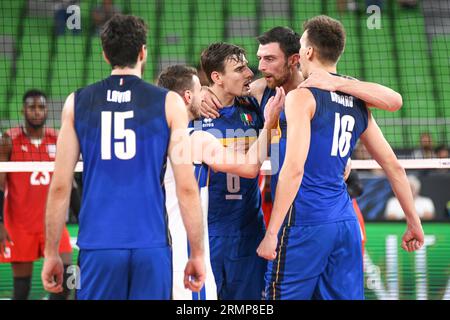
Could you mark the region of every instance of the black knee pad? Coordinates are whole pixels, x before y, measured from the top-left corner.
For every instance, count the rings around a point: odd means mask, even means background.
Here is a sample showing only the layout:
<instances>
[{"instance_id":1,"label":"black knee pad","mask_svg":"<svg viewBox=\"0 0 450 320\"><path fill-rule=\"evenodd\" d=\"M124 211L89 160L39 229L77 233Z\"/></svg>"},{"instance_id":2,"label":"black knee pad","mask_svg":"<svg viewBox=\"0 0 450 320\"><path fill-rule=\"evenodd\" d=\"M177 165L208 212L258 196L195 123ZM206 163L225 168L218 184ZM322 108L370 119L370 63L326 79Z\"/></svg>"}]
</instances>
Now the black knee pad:
<instances>
[{"instance_id":1,"label":"black knee pad","mask_svg":"<svg viewBox=\"0 0 450 320\"><path fill-rule=\"evenodd\" d=\"M13 300L27 300L28 298L31 286L31 276L26 276L28 277L14 277L13 280L14 292L13 296Z\"/></svg>"}]
</instances>

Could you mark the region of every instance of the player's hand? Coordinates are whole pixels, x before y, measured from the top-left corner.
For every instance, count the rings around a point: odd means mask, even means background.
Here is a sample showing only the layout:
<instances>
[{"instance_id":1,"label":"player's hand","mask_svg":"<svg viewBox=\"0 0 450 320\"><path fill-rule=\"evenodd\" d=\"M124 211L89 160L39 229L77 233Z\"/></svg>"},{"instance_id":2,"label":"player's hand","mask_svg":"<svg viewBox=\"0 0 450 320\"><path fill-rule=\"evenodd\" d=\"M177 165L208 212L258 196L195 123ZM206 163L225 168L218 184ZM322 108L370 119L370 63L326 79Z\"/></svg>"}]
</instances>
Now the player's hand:
<instances>
[{"instance_id":1,"label":"player's hand","mask_svg":"<svg viewBox=\"0 0 450 320\"><path fill-rule=\"evenodd\" d=\"M313 87L328 91L337 91L336 85L339 79L339 77L331 75L330 73L322 69L314 69L309 75L307 79L300 83L297 88L304 88Z\"/></svg>"},{"instance_id":2,"label":"player's hand","mask_svg":"<svg viewBox=\"0 0 450 320\"><path fill-rule=\"evenodd\" d=\"M63 263L59 255L57 256L46 257L44 260L44 263L41 275L43 286L46 291L53 293L59 293L63 291L63 271L64 273Z\"/></svg>"},{"instance_id":3,"label":"player's hand","mask_svg":"<svg viewBox=\"0 0 450 320\"><path fill-rule=\"evenodd\" d=\"M276 87L276 94L269 99L266 105L264 110L264 114L265 120L269 127L272 128L276 128L278 124L278 121L280 113L284 106L285 98L285 92L283 88L284 87Z\"/></svg>"},{"instance_id":4,"label":"player's hand","mask_svg":"<svg viewBox=\"0 0 450 320\"><path fill-rule=\"evenodd\" d=\"M402 238L402 242L401 246L405 251L410 252L416 251L422 247L424 243L424 233L419 219L417 217L417 221L411 222L413 223L407 222L407 229L405 233Z\"/></svg>"},{"instance_id":5,"label":"player's hand","mask_svg":"<svg viewBox=\"0 0 450 320\"><path fill-rule=\"evenodd\" d=\"M184 275L184 284L185 288L190 290L194 292L199 292L202 288L204 284L206 277L206 270L203 256L200 257L190 258L187 263L185 268Z\"/></svg>"},{"instance_id":6,"label":"player's hand","mask_svg":"<svg viewBox=\"0 0 450 320\"><path fill-rule=\"evenodd\" d=\"M267 233L266 234L264 238L261 242L257 249L257 254L261 257L267 260L271 260L275 259L277 255L276 250L278 242L278 237L275 235L271 235Z\"/></svg>"},{"instance_id":7,"label":"player's hand","mask_svg":"<svg viewBox=\"0 0 450 320\"><path fill-rule=\"evenodd\" d=\"M200 112L203 117L210 118L214 119L220 117L218 110L224 107L222 105L216 96L209 91L206 87L202 87L201 96L202 100L200 108Z\"/></svg>"},{"instance_id":8,"label":"player's hand","mask_svg":"<svg viewBox=\"0 0 450 320\"><path fill-rule=\"evenodd\" d=\"M347 180L351 172L351 167L352 169L351 162L351 158L348 158L348 159L344 172L344 181L348 181Z\"/></svg>"},{"instance_id":9,"label":"player's hand","mask_svg":"<svg viewBox=\"0 0 450 320\"><path fill-rule=\"evenodd\" d=\"M7 231L3 223L0 223L0 254L2 254L4 253L7 246L7 243L13 244Z\"/></svg>"}]
</instances>

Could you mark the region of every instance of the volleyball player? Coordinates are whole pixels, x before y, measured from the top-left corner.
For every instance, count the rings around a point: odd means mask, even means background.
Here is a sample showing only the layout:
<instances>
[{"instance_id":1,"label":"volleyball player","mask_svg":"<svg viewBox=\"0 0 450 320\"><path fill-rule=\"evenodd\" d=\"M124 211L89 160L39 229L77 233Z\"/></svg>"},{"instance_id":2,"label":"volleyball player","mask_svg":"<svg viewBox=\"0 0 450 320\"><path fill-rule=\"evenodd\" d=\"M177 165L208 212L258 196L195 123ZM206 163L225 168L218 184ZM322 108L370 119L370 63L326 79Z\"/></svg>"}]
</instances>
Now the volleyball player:
<instances>
[{"instance_id":1,"label":"volleyball player","mask_svg":"<svg viewBox=\"0 0 450 320\"><path fill-rule=\"evenodd\" d=\"M204 288L198 293L192 293L182 285L184 267L188 258L188 249L186 233L183 225L175 192L175 183L170 163L165 174L164 184L166 192L166 205L169 221L169 228L171 233L173 253L173 298L186 300L217 299L217 290L214 277L209 259L209 237L207 225L208 221L208 170L231 173L242 177L253 178L257 176L261 165L264 160L270 139L265 132L258 137L258 143L254 143L246 155L232 149L224 147L218 139L208 132L199 130L194 131L190 127L192 145L194 146L192 154L194 161L199 164L196 171L197 181L199 185L203 212L204 230L205 261L208 275L206 279ZM200 117L201 85L195 69L184 65L174 65L168 67L161 72L158 78L158 85L176 92L183 98L188 112L189 120L193 121ZM270 130L276 128L281 107L284 103L284 95L282 89L279 89L279 93L266 110L265 120L265 128L268 133L275 132ZM239 161L239 155L244 157L243 161ZM208 168L201 165L203 162Z\"/></svg>"},{"instance_id":2,"label":"volleyball player","mask_svg":"<svg viewBox=\"0 0 450 320\"><path fill-rule=\"evenodd\" d=\"M358 81L341 77L337 81L337 76L321 72L312 72L306 81L299 69L300 36L290 28L284 27L274 27L257 38L259 44L257 55L259 62L258 68L263 77L254 81L250 85L250 93L258 102L263 110L269 98L275 96L275 87L283 87L286 94L299 86L306 87L315 87L323 89L327 89L339 82L337 90L359 98L365 101L367 106L389 111L396 111L402 107L402 96L391 89L376 83ZM271 148L272 152L270 157L272 172L270 182L273 200L275 193L275 187L282 161L279 157L278 149L284 147L278 144L279 137L275 137ZM213 118L218 117L218 109L223 106L214 96L204 91L204 101L201 106L202 115Z\"/></svg>"},{"instance_id":3,"label":"volleyball player","mask_svg":"<svg viewBox=\"0 0 450 320\"><path fill-rule=\"evenodd\" d=\"M258 178L244 178L234 174L209 171L209 196L208 221L211 262L217 286L219 298L228 300L241 299L261 299L264 285L264 273L267 263L256 255L257 245L264 233L264 224L261 206L261 196L258 184ZM210 84L209 90L225 107L219 110L221 116L215 119L203 118L201 128L214 134L225 145L246 150L257 138L258 131L263 127L264 119L262 112L254 98L238 98L244 95L248 95L253 74L245 57L245 51L241 48L227 43L214 43L204 50L201 57L202 68L205 72Z\"/></svg>"},{"instance_id":4,"label":"volleyball player","mask_svg":"<svg viewBox=\"0 0 450 320\"><path fill-rule=\"evenodd\" d=\"M44 218L45 204L52 176L52 172L38 171L32 172L18 172L0 173L0 190L4 190L5 197L4 214L0 216L0 262L11 263L13 274L13 299L22 300L28 298L31 285L33 262L44 256ZM19 162L28 161L53 161L55 156L56 148L57 131L45 126L48 113L47 98L43 92L38 90L28 90L23 97L23 107L22 111L25 121L24 125L12 128L6 131L0 142L0 161L15 161ZM56 248L62 259L64 280L68 275L66 271L72 261L72 251L69 234L64 225L60 239L60 245ZM67 299L70 293L65 280L61 293L52 293L48 299L54 300ZM65 223L66 211L63 218ZM2 198L4 192L0 192Z\"/></svg>"},{"instance_id":5,"label":"volleyball player","mask_svg":"<svg viewBox=\"0 0 450 320\"><path fill-rule=\"evenodd\" d=\"M163 179L168 155L171 162L176 184L176 191L190 246L190 256L185 269L184 284L189 290L198 291L203 287L205 275L202 216L197 185L194 176L192 162L183 160L183 152L177 153L184 145L189 151L190 142L186 129L188 122L187 112L182 100L176 93L148 84L141 79L147 56L146 42L148 29L142 19L133 16L116 15L106 23L101 35L103 55L112 68L111 76L69 95L64 106L53 180L50 189L46 213L46 230L47 234L44 265L42 278L45 289L55 293L61 290L61 261L57 254L58 241L69 194L70 178L81 151L83 158L83 200L79 217L78 245L80 249L79 260L81 279L76 298L83 299L170 299L172 289L172 260L166 215Z\"/></svg>"},{"instance_id":6,"label":"volleyball player","mask_svg":"<svg viewBox=\"0 0 450 320\"><path fill-rule=\"evenodd\" d=\"M300 69L306 80L312 72L334 73L337 77L335 85L326 90L315 88L302 88L293 90L287 95L285 109L280 116L281 137L280 142L280 158L284 160L276 188L274 207L266 234L258 249L258 255L270 260L266 277L266 299L364 299L363 266L360 229L343 178L344 168L356 143L359 138L386 173L406 215L407 229L402 239L402 247L409 252L417 250L423 245L424 236L420 220L415 210L412 196L404 170L377 125L365 103L357 97L338 91L341 78L336 74L337 62L345 47L345 33L341 23L326 16L319 16L306 21L300 43Z\"/></svg>"}]
</instances>

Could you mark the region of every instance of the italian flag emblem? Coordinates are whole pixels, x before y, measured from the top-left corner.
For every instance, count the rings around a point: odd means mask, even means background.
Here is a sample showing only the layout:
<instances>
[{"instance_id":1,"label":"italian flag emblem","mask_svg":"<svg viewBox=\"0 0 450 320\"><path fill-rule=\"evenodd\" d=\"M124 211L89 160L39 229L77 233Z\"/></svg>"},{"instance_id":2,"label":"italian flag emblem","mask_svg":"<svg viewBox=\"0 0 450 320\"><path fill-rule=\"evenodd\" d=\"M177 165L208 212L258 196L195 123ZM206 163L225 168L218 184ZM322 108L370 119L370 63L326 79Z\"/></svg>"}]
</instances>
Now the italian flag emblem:
<instances>
[{"instance_id":1,"label":"italian flag emblem","mask_svg":"<svg viewBox=\"0 0 450 320\"><path fill-rule=\"evenodd\" d=\"M241 115L241 119L246 125L250 125L253 121L253 120L250 114L242 113Z\"/></svg>"}]
</instances>

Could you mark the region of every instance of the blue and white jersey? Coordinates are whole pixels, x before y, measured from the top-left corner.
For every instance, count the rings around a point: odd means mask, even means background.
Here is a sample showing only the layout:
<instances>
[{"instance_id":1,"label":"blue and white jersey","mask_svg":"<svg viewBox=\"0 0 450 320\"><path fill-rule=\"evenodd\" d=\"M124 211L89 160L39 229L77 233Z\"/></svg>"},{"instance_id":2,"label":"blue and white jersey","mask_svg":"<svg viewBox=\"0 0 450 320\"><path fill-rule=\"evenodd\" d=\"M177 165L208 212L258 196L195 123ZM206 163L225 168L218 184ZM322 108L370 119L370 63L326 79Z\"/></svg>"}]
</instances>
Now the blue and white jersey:
<instances>
[{"instance_id":1,"label":"blue and white jersey","mask_svg":"<svg viewBox=\"0 0 450 320\"><path fill-rule=\"evenodd\" d=\"M176 193L176 186L172 168L169 160L168 162L164 182L166 193L166 205L172 242L173 280L172 298L175 300L217 300L217 290L210 260L208 225L208 187L207 177L209 168L201 165L195 167L195 176L199 186L202 211L203 215L204 237L204 249L205 263L207 275L204 286L200 292L193 292L184 287L184 270L190 254L186 230L182 218Z\"/></svg>"},{"instance_id":2,"label":"blue and white jersey","mask_svg":"<svg viewBox=\"0 0 450 320\"><path fill-rule=\"evenodd\" d=\"M163 181L165 171L170 133L165 114L165 99L168 91L149 84L134 75L113 75L101 81L76 91L75 96L75 127L79 142L83 159L83 192L79 223L78 246L82 249L124 249L162 247L169 245L169 240Z\"/></svg>"}]
</instances>

